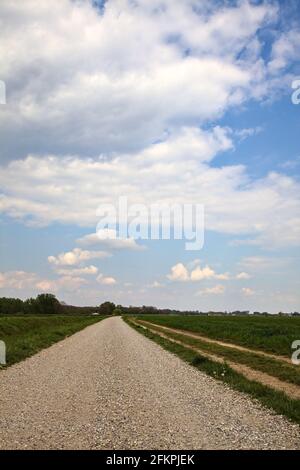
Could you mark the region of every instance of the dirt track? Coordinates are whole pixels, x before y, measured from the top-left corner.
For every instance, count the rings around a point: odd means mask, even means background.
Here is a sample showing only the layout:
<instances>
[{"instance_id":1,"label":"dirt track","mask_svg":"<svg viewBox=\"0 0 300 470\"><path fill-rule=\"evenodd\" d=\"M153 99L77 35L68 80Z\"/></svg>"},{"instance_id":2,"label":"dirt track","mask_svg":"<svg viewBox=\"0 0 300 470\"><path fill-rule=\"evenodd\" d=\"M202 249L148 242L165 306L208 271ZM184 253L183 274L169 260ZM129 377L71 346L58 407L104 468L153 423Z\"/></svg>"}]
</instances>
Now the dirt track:
<instances>
[{"instance_id":1,"label":"dirt track","mask_svg":"<svg viewBox=\"0 0 300 470\"><path fill-rule=\"evenodd\" d=\"M250 380L258 382L280 392L284 393L289 397L296 400L300 400L300 387L295 384L283 381L271 375L248 366L247 365L232 361L227 359L226 362L230 367ZM204 342L208 342L212 344L221 344L221 342L215 342L212 340L207 340L206 338L191 334L183 330L175 329L144 321L136 321L132 320L132 323L137 325L142 326L156 334L167 339L172 342L182 345L186 348L194 351L205 357L209 358L216 362L224 363L224 358L223 356L204 351L198 346L189 345L186 341L168 336L168 333L172 333L179 334L183 338L189 337L203 340ZM232 344L230 347L235 348Z\"/></svg>"},{"instance_id":2,"label":"dirt track","mask_svg":"<svg viewBox=\"0 0 300 470\"><path fill-rule=\"evenodd\" d=\"M158 323L152 323L148 321L143 320L139 320L140 325L141 324L159 327L160 329L180 334L196 339L198 339L207 343L214 344L240 351L257 354L257 355L273 359L277 361L286 363L291 364L291 358L286 357L265 352L265 351L255 349L251 349L237 344L218 340L214 339L204 336L199 333L181 329L177 328L173 328L162 325Z\"/></svg>"},{"instance_id":3,"label":"dirt track","mask_svg":"<svg viewBox=\"0 0 300 470\"><path fill-rule=\"evenodd\" d=\"M300 429L280 416L273 414L246 396L232 390L184 363L126 325L121 318L110 318L88 328L25 361L0 372L0 448L54 449L61 448L90 449L181 449L231 449L250 448L259 449L300 448Z\"/></svg>"}]
</instances>

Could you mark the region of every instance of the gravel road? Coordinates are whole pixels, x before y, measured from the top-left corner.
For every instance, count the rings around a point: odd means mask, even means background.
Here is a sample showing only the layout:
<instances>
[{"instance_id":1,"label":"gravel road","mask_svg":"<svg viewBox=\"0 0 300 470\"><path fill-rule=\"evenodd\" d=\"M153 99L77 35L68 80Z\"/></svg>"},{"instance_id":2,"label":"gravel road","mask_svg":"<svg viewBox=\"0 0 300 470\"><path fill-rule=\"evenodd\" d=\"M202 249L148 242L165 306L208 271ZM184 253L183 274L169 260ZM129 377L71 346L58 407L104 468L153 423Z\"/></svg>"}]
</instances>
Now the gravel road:
<instances>
[{"instance_id":1,"label":"gravel road","mask_svg":"<svg viewBox=\"0 0 300 470\"><path fill-rule=\"evenodd\" d=\"M91 326L59 343L20 363L0 372L0 449L216 449L300 449L300 428L267 410L243 394L234 391L181 361L126 325L121 318L113 317Z\"/></svg>"}]
</instances>

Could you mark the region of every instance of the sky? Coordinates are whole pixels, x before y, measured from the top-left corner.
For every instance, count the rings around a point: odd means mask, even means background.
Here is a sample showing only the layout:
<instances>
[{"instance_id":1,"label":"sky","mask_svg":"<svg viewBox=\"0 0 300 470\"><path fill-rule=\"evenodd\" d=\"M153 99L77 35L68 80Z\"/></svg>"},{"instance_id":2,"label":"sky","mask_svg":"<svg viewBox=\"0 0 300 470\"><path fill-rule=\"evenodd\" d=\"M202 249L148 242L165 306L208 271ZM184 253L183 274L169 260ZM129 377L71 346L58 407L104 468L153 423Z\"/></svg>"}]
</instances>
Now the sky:
<instances>
[{"instance_id":1,"label":"sky","mask_svg":"<svg viewBox=\"0 0 300 470\"><path fill-rule=\"evenodd\" d=\"M6 104L0 104L0 296L27 298L43 292L52 292L62 301L75 305L97 305L108 299L122 305L148 305L185 310L238 310L287 312L300 310L300 143L300 6L297 0L184 0L112 0L102 1L80 0L2 0L0 4L0 80L6 84ZM204 210L204 245L196 250L186 250L186 240L141 240L131 235L122 239L98 236L99 208L109 204L115 207L123 196L130 205L201 205Z\"/></svg>"}]
</instances>

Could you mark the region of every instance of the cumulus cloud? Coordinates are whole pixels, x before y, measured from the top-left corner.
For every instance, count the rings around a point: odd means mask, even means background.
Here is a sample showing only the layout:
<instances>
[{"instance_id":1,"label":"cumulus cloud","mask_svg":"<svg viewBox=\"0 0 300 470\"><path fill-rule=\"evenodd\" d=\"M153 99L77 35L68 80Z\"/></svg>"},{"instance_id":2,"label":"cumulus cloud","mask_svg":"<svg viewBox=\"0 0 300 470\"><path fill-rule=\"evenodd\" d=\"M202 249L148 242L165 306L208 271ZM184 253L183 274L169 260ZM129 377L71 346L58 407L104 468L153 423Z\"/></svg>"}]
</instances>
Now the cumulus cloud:
<instances>
[{"instance_id":1,"label":"cumulus cloud","mask_svg":"<svg viewBox=\"0 0 300 470\"><path fill-rule=\"evenodd\" d=\"M87 159L76 157L58 157L52 156L41 158L30 156L24 160L14 161L1 168L0 183L2 190L0 197L0 211L12 217L25 220L29 223L48 224L52 222L72 223L82 226L97 225L97 210L99 205L108 203L116 205L120 196L127 196L130 205L137 202L145 204L203 204L205 209L205 229L236 235L252 235L257 244L268 246L298 245L300 238L300 184L296 179L272 172L265 177L252 181L243 166L237 165L218 168L212 166L208 163L219 153L231 149L233 144L226 130L218 127L211 131L202 131L198 129L184 129L176 136L170 135L167 140L153 145L135 154L116 156L110 160L100 157L96 159ZM136 245L132 242L126 242L132 248ZM80 242L90 242L89 238Z\"/></svg>"},{"instance_id":2,"label":"cumulus cloud","mask_svg":"<svg viewBox=\"0 0 300 470\"><path fill-rule=\"evenodd\" d=\"M106 252L100 251L93 251L83 250L80 248L74 248L72 251L59 254L58 256L49 256L48 259L49 263L58 266L72 266L77 265L89 260L98 258L101 259L110 255Z\"/></svg>"},{"instance_id":3,"label":"cumulus cloud","mask_svg":"<svg viewBox=\"0 0 300 470\"><path fill-rule=\"evenodd\" d=\"M97 282L100 284L104 285L109 286L115 285L117 282L115 278L111 277L106 277L101 273L100 273L97 278Z\"/></svg>"},{"instance_id":4,"label":"cumulus cloud","mask_svg":"<svg viewBox=\"0 0 300 470\"><path fill-rule=\"evenodd\" d=\"M245 272L240 272L242 273L238 273L236 276L236 279L239 280L246 280L251 278L251 275Z\"/></svg>"},{"instance_id":5,"label":"cumulus cloud","mask_svg":"<svg viewBox=\"0 0 300 470\"><path fill-rule=\"evenodd\" d=\"M167 276L168 279L172 281L177 281L184 282L189 280L190 279L189 274L187 268L181 263L179 263L177 264L171 268L171 273L168 275Z\"/></svg>"},{"instance_id":6,"label":"cumulus cloud","mask_svg":"<svg viewBox=\"0 0 300 470\"><path fill-rule=\"evenodd\" d=\"M179 263L171 268L171 273L167 275L167 278L172 281L177 281L184 282L189 281L196 282L206 280L216 279L221 280L229 280L229 273L217 274L212 268L207 265L202 268L201 269L200 265L197 266L189 272L188 268L181 263ZM197 259L197 263L199 262Z\"/></svg>"},{"instance_id":7,"label":"cumulus cloud","mask_svg":"<svg viewBox=\"0 0 300 470\"><path fill-rule=\"evenodd\" d=\"M194 1L164 0L146 1L108 0L101 11L88 0L77 2L65 0L48 4L32 0L21 2L13 1L0 3L0 14L3 21L1 30L0 65L4 80L9 84L9 104L0 116L0 135L3 156L22 159L2 168L0 209L12 217L26 219L30 223L46 224L56 221L91 226L96 222L95 213L99 204L114 201L121 195L131 196L134 201L149 202L177 202L179 194L185 194L185 202L199 202L207 206L206 228L227 233L252 234L259 244L298 244L300 237L299 182L276 173L252 182L241 165L218 168L212 167L208 164L218 153L234 148L226 130L216 127L208 133L194 127L219 116L231 106L237 106L250 98L268 94L268 72L282 71L296 53L297 31L278 33L272 46L270 63L260 55L262 45L258 32L278 19L278 10L273 2L258 4L245 0L234 5L204 1L195 8Z\"/></svg>"},{"instance_id":8,"label":"cumulus cloud","mask_svg":"<svg viewBox=\"0 0 300 470\"><path fill-rule=\"evenodd\" d=\"M49 257L48 260L53 267L56 273L59 277L55 279L43 279L36 283L36 288L45 292L50 292L65 291L73 292L83 286L90 284L86 277L96 276L98 273L98 268L94 265L78 267L73 266L79 265L88 259L100 257L98 252L95 257L95 252L80 252L76 249L71 252L61 254L57 257Z\"/></svg>"},{"instance_id":9,"label":"cumulus cloud","mask_svg":"<svg viewBox=\"0 0 300 470\"><path fill-rule=\"evenodd\" d=\"M198 266L191 272L190 277L191 281L199 281L207 279L212 279L227 280L229 279L229 275L228 273L220 274L215 273L215 271L211 268L208 266L204 266L206 267L202 268Z\"/></svg>"},{"instance_id":10,"label":"cumulus cloud","mask_svg":"<svg viewBox=\"0 0 300 470\"><path fill-rule=\"evenodd\" d=\"M37 289L46 292L50 292L65 291L72 292L76 291L81 287L88 284L87 280L81 277L72 275L66 275L54 280L42 280L36 283L35 286Z\"/></svg>"},{"instance_id":11,"label":"cumulus cloud","mask_svg":"<svg viewBox=\"0 0 300 470\"><path fill-rule=\"evenodd\" d=\"M55 270L57 277L51 279L42 277L35 273L20 271L10 271L0 273L0 289L25 291L35 293L42 292L75 292L82 287L86 287L91 285L91 280L87 281L87 277L92 277L98 275L92 282L97 282L107 286L116 284L116 280L112 277L106 277L101 273L98 274L98 269L95 265L85 266L79 266L83 263L90 259L97 258L102 258L108 255L104 252L98 252L84 251L76 247L72 252L62 253L56 257L52 256L48 258L49 262Z\"/></svg>"},{"instance_id":12,"label":"cumulus cloud","mask_svg":"<svg viewBox=\"0 0 300 470\"><path fill-rule=\"evenodd\" d=\"M57 290L57 286L54 281L48 280L42 280L36 283L37 290L38 289L44 292L52 292Z\"/></svg>"},{"instance_id":13,"label":"cumulus cloud","mask_svg":"<svg viewBox=\"0 0 300 470\"><path fill-rule=\"evenodd\" d=\"M37 282L38 278L36 274L28 272L20 271L9 271L7 272L0 272L0 289L16 289L21 290L30 287Z\"/></svg>"},{"instance_id":14,"label":"cumulus cloud","mask_svg":"<svg viewBox=\"0 0 300 470\"><path fill-rule=\"evenodd\" d=\"M130 151L140 149L163 136L166 129L181 127L183 122L202 122L216 118L229 108L242 103L252 97L267 93L268 64L259 56L262 45L257 31L272 25L277 17L277 9L270 0L258 5L246 0L233 5L204 1L195 4L194 0L157 0L153 1L107 0L101 12L88 0L79 1L63 0L48 3L31 0L24 2L14 0L0 4L1 27L0 68L4 79L9 85L9 105L0 116L0 136L6 156L22 156L29 151L39 152L42 147L53 153L66 154L77 152L94 155L103 152ZM278 53L274 51L273 64L278 62ZM280 67L272 65L272 73Z\"/></svg>"},{"instance_id":15,"label":"cumulus cloud","mask_svg":"<svg viewBox=\"0 0 300 470\"><path fill-rule=\"evenodd\" d=\"M86 279L72 275L65 275L56 279L42 279L38 274L22 271L9 271L7 272L0 273L0 289L5 289L10 290L10 289L22 291L41 292L39 291L48 292L56 292L61 290L72 291L76 291L78 288L87 283Z\"/></svg>"},{"instance_id":16,"label":"cumulus cloud","mask_svg":"<svg viewBox=\"0 0 300 470\"><path fill-rule=\"evenodd\" d=\"M77 240L77 243L83 246L91 246L100 245L110 250L122 250L137 251L141 251L145 249L143 246L137 244L133 238L119 238L116 230L112 229L101 229L94 233L88 234L81 238Z\"/></svg>"}]
</instances>

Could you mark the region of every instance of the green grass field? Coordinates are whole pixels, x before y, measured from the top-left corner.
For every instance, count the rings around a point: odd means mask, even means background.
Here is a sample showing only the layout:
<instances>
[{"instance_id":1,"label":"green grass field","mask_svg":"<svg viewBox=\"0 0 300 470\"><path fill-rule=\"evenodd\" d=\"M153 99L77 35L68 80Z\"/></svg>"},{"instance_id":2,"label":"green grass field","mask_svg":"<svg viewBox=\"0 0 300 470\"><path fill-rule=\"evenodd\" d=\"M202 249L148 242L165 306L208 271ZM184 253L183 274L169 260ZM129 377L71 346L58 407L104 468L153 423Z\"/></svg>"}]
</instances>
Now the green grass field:
<instances>
[{"instance_id":1,"label":"green grass field","mask_svg":"<svg viewBox=\"0 0 300 470\"><path fill-rule=\"evenodd\" d=\"M103 319L105 317L77 316L68 316L57 315L53 316L15 316L11 317L5 316L0 316L0 339L6 343L6 356L7 366L11 365L22 360L55 343L69 336L82 329Z\"/></svg>"},{"instance_id":2,"label":"green grass field","mask_svg":"<svg viewBox=\"0 0 300 470\"><path fill-rule=\"evenodd\" d=\"M222 363L218 363L205 357L198 353L186 348L182 345L172 343L169 340L141 327L131 323L132 317L125 317L125 321L133 328L145 336L154 341L167 350L178 356L183 360L212 377L227 384L234 389L248 394L259 401L265 406L280 414L284 415L294 422L300 424L300 400L287 397L284 393L273 389L254 380L249 380L241 374L233 370L226 362ZM145 315L138 318L145 319ZM146 320L150 321L150 315ZM159 318L155 315L154 320ZM170 320L175 317L169 317ZM169 326L175 326L170 324Z\"/></svg>"},{"instance_id":3,"label":"green grass field","mask_svg":"<svg viewBox=\"0 0 300 470\"><path fill-rule=\"evenodd\" d=\"M294 340L300 340L300 317L260 317L256 316L238 317L223 316L219 317L207 316L181 316L141 315L136 318L152 322L161 325L196 332L213 339L217 339L260 350L287 357L291 357L292 351L291 346Z\"/></svg>"},{"instance_id":4,"label":"green grass field","mask_svg":"<svg viewBox=\"0 0 300 470\"><path fill-rule=\"evenodd\" d=\"M161 331L169 337L183 342L188 345L193 346L205 352L221 357L226 361L231 361L237 363L246 365L250 367L278 378L281 380L295 384L300 386L300 367L291 363L290 364L283 362L251 352L251 353L226 347L216 344L209 343L204 341L186 336L181 334L173 333L163 330L159 330L160 326L153 325L151 328Z\"/></svg>"}]
</instances>

